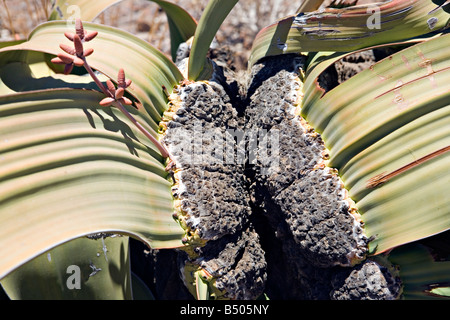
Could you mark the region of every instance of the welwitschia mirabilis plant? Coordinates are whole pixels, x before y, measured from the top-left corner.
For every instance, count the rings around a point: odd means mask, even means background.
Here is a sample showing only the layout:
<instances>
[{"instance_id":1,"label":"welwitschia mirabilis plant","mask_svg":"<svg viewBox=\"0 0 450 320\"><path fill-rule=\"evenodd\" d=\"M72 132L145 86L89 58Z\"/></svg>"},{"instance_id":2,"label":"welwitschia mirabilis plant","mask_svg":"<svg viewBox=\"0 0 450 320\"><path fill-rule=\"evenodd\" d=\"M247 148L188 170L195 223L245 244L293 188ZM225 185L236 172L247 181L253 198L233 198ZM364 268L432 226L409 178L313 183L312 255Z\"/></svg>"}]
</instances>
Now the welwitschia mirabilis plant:
<instances>
[{"instance_id":1,"label":"welwitschia mirabilis plant","mask_svg":"<svg viewBox=\"0 0 450 320\"><path fill-rule=\"evenodd\" d=\"M0 145L2 157L0 215L4 222L0 226L3 276L32 257L54 246L86 234L109 231L135 237L155 248L184 247L186 255L180 255L182 276L191 292L201 298L256 298L266 284L266 260L252 218L249 199L246 195L243 171L237 166L190 166L183 149L188 136L177 135L177 129L195 130L194 121L202 121L212 130L238 130L238 112L219 84L207 81L195 82L208 72L205 56L216 31L237 1L210 1L197 27L191 21L185 29L180 22L185 14L164 1L155 1L165 8L178 44L194 34L186 82L176 66L157 50L126 32L90 23L83 23L86 33L66 36L67 21L48 22L35 29L27 42L0 50L0 131L4 144ZM405 296L446 292L431 285L448 283L445 272L447 265L434 263L420 248L406 244L448 230L448 139L448 35L439 34L447 25L448 13L432 1L393 0L374 6L363 6L307 12L307 5L315 9L321 1L305 1L296 14L262 30L255 40L250 63L252 78L247 94L244 129L257 129L289 123L280 138L290 150L282 161L300 161L308 148L297 148L305 137L316 143L308 145L321 152L306 157L305 167L273 167L272 175L261 174L258 165L274 163L275 158L259 158L250 177L256 201L276 228L284 247L292 249L312 264L304 265L298 259L292 262L306 278L301 281L329 286L332 277L331 298L346 297L355 277L362 278L377 268L378 283L387 274L385 257L400 266ZM336 63L350 54L331 54L377 47L381 44L404 47L342 83L327 83L322 76ZM52 62L63 63L66 72L87 69L90 77L57 74L46 55L57 56ZM429 266L435 272L431 277L412 278L420 270L410 261L420 261L420 267ZM395 282L391 292L368 292L378 297L398 298L399 286ZM277 60L286 64L279 73L264 68L265 63L277 65ZM325 278L307 278L311 267L320 268ZM309 205L326 209L311 212L302 208ZM340 230L351 235L348 247ZM13 212L26 212L15 220ZM340 210L327 210L334 203ZM310 191L315 195L301 200ZM423 39L403 40L423 35ZM215 103L204 103L210 97ZM322 195L331 192L334 198ZM57 229L45 225L59 225Z\"/></svg>"}]
</instances>

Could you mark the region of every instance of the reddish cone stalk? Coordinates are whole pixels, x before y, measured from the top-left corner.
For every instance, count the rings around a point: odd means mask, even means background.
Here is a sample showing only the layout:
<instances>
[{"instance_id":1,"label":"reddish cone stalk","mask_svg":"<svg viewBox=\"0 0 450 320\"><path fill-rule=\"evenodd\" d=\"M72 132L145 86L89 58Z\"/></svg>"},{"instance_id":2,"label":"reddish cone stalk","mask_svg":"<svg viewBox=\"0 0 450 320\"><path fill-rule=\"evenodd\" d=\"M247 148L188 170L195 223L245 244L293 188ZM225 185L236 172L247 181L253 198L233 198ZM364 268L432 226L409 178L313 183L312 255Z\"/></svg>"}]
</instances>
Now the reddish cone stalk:
<instances>
[{"instance_id":1,"label":"reddish cone stalk","mask_svg":"<svg viewBox=\"0 0 450 320\"><path fill-rule=\"evenodd\" d=\"M106 81L107 87L105 87L95 74L86 60L87 56L91 55L95 51L91 48L85 49L83 43L88 42L95 38L99 32L95 31L88 32L84 30L81 19L77 19L75 25L75 34L67 32L63 33L67 38L75 44L73 48L64 44L60 44L60 48L64 51L50 61L56 64L65 64L64 74L69 74L72 70L74 66L83 66L106 97L99 102L100 105L106 107L111 105L117 107L159 150L162 156L166 158L170 158L169 154L163 145L134 118L126 109L123 104L132 106L133 102L125 96L125 89L131 85L131 80L125 78L125 73L123 69L119 69L117 80L118 85L117 89L111 80Z\"/></svg>"}]
</instances>

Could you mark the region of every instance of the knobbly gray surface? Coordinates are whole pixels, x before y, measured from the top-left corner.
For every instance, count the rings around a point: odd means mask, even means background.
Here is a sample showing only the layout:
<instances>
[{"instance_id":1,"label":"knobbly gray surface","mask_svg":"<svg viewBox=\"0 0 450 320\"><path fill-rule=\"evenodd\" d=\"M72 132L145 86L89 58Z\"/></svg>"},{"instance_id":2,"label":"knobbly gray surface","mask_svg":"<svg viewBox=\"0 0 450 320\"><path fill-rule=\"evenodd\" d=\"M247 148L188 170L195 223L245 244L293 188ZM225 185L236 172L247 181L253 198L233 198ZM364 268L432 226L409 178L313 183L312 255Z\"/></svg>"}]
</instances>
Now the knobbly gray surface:
<instances>
[{"instance_id":1,"label":"knobbly gray surface","mask_svg":"<svg viewBox=\"0 0 450 320\"><path fill-rule=\"evenodd\" d=\"M275 59L267 59L254 66L250 73L250 82L237 90L248 94L236 100L237 93L224 83L196 83L183 88L178 92L184 103L168 126L164 142L175 159L178 172L174 175L179 183L173 190L174 198L181 200L181 211L177 218L185 222L189 234L197 233L207 243L194 248L195 255L180 253L181 269L188 262L204 269L215 278L215 286L224 292L225 297L239 299L255 299L264 292L281 299L394 299L398 297L400 285L398 280L390 274L388 269L365 258L369 239L364 235L362 226L350 212L350 204L337 172L323 165L326 150L320 135L304 125L294 113L295 89L299 88L294 79L295 71L304 61L301 56L288 55ZM233 151L230 164L216 152L220 149ZM202 157L196 159L185 157L194 153L202 148ZM245 133L242 139L235 139L238 131ZM211 132L220 139L211 139Z\"/></svg>"},{"instance_id":2,"label":"knobbly gray surface","mask_svg":"<svg viewBox=\"0 0 450 320\"><path fill-rule=\"evenodd\" d=\"M236 149L235 142L230 133L237 128L237 113L233 108L223 88L218 84L213 82L209 84L200 84L196 83L183 88L179 93L182 98L182 106L178 109L174 118L169 124L163 142L167 145L180 172L177 176L179 184L178 188L173 189L174 196L182 201L182 210L186 214L182 217L194 234L196 230L201 238L207 240L215 240L225 235L232 234L242 229L248 222L248 217L251 213L248 196L244 186L245 181L243 164L237 165L233 155ZM232 158L227 160L226 156L231 153Z\"/></svg>"},{"instance_id":3,"label":"knobbly gray surface","mask_svg":"<svg viewBox=\"0 0 450 320\"><path fill-rule=\"evenodd\" d=\"M288 57L278 58L274 64L266 62L261 66L255 66L256 71L252 82L261 83L249 96L249 106L247 110L247 131L263 126L270 131L275 130L279 133L279 164L267 160L266 152L258 156L254 164L256 172L254 186L264 197L264 201L271 203L271 211L266 212L272 222L285 221L288 227L287 231L293 237L296 247L314 265L320 267L331 267L337 265L350 266L352 257L363 259L366 252L367 239L363 234L361 227L350 214L342 184L338 176L330 172L328 168L318 168L325 148L320 135L306 132L293 112L292 75L300 61L298 57L296 63L291 63L296 58Z\"/></svg>"},{"instance_id":4,"label":"knobbly gray surface","mask_svg":"<svg viewBox=\"0 0 450 320\"><path fill-rule=\"evenodd\" d=\"M344 270L334 275L332 281L333 289L330 295L332 299L337 300L394 300L398 298L401 292L400 280L392 275L386 267L380 265L373 261L367 261L350 270Z\"/></svg>"},{"instance_id":5,"label":"knobbly gray surface","mask_svg":"<svg viewBox=\"0 0 450 320\"><path fill-rule=\"evenodd\" d=\"M266 264L258 236L249 220L251 213L249 196L245 184L244 163L237 163L237 150L234 135L238 128L237 112L233 107L224 89L217 82L206 83L195 83L182 88L179 92L182 102L173 119L169 124L163 142L169 147L178 171L174 176L178 183L173 192L175 199L181 200L181 211L178 215L178 219L183 220L188 228L188 236L195 233L202 239L207 241L205 245L196 247L194 257L180 251L180 262L182 270L187 262L201 267L215 278L215 285L227 298L240 299L254 299L263 293L266 277Z\"/></svg>"}]
</instances>

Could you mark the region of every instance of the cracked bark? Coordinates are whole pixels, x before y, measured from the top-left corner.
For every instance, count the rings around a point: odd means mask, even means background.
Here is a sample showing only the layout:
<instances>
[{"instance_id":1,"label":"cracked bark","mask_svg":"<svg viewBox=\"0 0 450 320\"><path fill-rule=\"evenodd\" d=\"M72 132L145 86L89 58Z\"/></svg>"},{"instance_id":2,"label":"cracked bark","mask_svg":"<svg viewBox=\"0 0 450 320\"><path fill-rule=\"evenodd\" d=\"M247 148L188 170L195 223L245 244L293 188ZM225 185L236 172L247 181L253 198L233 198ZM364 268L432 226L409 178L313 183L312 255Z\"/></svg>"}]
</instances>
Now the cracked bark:
<instances>
[{"instance_id":1,"label":"cracked bark","mask_svg":"<svg viewBox=\"0 0 450 320\"><path fill-rule=\"evenodd\" d=\"M177 105L171 109L163 140L175 160L173 194L176 201L175 216L186 231L187 250L178 252L178 261L181 277L187 286L192 286L192 279L188 279L193 270L205 270L211 277L210 282L217 290L216 297L236 299L254 299L266 292L271 299L396 299L400 293L398 279L384 266L367 259L366 254L368 241L355 211L336 170L326 167L326 149L320 135L295 113L301 87L296 72L305 59L295 54L266 59L253 67L248 74L248 82L237 81L233 72L227 69L222 76L222 81L188 84L177 91ZM321 80L331 88L359 70L359 65L337 78L336 68L345 68L345 63L361 62L354 57L329 70L328 75ZM220 148L233 152L233 157L227 161L216 154ZM235 139L238 131L245 132L244 139ZM373 56L367 54L362 56L363 63ZM195 158L198 152L203 157ZM216 139L210 139L212 132ZM241 161L244 154L246 162Z\"/></svg>"}]
</instances>

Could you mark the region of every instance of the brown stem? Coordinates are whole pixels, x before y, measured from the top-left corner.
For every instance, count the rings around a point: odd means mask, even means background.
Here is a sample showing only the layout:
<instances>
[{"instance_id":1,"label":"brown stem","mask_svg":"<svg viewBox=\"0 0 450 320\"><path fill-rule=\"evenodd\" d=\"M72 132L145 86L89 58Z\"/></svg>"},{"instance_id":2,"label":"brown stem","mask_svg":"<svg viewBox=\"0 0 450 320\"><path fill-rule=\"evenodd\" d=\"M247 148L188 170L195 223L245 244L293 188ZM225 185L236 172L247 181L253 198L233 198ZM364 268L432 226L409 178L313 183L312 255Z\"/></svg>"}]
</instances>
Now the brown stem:
<instances>
[{"instance_id":1,"label":"brown stem","mask_svg":"<svg viewBox=\"0 0 450 320\"><path fill-rule=\"evenodd\" d=\"M86 58L84 56L80 58L84 61L84 65L83 65L86 70L90 75L94 81L103 93L108 97L113 97L112 95L106 88L103 84L98 78L93 71L87 62Z\"/></svg>"}]
</instances>

